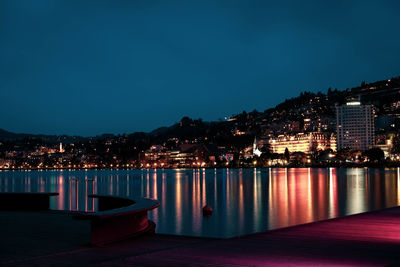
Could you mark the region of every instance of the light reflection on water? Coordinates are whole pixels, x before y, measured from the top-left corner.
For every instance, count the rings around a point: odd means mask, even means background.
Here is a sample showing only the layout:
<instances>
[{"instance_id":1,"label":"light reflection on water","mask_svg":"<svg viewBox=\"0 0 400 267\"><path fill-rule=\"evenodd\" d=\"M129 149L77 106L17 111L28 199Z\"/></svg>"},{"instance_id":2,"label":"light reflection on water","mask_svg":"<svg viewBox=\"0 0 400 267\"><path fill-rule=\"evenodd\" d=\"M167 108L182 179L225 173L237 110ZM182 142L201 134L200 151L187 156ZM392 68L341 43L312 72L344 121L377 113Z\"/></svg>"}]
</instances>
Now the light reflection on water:
<instances>
[{"instance_id":1,"label":"light reflection on water","mask_svg":"<svg viewBox=\"0 0 400 267\"><path fill-rule=\"evenodd\" d=\"M157 233L215 237L231 237L330 218L400 205L400 169L341 169L329 168L325 169L297 168L283 169L247 169L239 170L217 169L169 170L144 170L36 171L0 171L0 192L58 192L60 195L51 199L51 209L92 212L97 210L97 201L87 196L93 194L128 196L140 196L158 199L161 203L160 207L149 214L150 219L157 223ZM202 207L207 204L213 207L213 215L207 218L202 216Z\"/></svg>"}]
</instances>

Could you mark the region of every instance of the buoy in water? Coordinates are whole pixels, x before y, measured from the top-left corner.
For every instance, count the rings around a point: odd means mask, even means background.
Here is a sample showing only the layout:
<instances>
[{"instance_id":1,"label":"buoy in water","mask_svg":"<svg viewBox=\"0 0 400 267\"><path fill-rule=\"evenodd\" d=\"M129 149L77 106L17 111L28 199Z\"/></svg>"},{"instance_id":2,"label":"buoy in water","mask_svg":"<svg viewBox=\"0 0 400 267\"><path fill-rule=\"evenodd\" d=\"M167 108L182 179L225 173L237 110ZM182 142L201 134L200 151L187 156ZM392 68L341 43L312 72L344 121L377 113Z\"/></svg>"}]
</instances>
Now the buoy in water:
<instances>
[{"instance_id":1,"label":"buoy in water","mask_svg":"<svg viewBox=\"0 0 400 267\"><path fill-rule=\"evenodd\" d=\"M211 216L212 214L212 207L211 207L207 205L205 205L202 210L203 210L203 216Z\"/></svg>"}]
</instances>

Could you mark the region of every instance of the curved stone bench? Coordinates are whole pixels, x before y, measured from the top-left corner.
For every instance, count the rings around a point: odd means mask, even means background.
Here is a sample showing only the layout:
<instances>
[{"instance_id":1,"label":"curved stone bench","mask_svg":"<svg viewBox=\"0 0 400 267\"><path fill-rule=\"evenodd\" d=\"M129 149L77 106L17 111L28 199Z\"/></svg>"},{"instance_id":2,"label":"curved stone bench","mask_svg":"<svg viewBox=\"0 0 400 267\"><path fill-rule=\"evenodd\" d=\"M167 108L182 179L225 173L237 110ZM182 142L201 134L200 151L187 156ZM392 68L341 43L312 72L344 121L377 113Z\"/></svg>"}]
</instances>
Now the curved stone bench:
<instances>
[{"instance_id":1,"label":"curved stone bench","mask_svg":"<svg viewBox=\"0 0 400 267\"><path fill-rule=\"evenodd\" d=\"M91 224L91 238L90 243L96 245L118 241L139 235L145 233L154 233L155 227L155 223L149 220L147 214L148 211L159 207L160 203L155 200L143 198L125 198L110 196L90 195L89 198L97 198L98 200L99 211L92 213L75 213L74 218L79 219L90 220Z\"/></svg>"},{"instance_id":2,"label":"curved stone bench","mask_svg":"<svg viewBox=\"0 0 400 267\"><path fill-rule=\"evenodd\" d=\"M91 225L91 232L90 243L95 245L109 243L140 235L145 233L154 232L155 228L155 223L149 220L147 214L148 211L159 207L160 203L155 200L143 198L117 197L113 196L89 195L88 197L98 199L98 207L99 211L91 213L71 212L66 212L73 215L73 219L89 220ZM0 193L0 210L37 211L49 210L50 201L50 197L59 195L56 193Z\"/></svg>"}]
</instances>

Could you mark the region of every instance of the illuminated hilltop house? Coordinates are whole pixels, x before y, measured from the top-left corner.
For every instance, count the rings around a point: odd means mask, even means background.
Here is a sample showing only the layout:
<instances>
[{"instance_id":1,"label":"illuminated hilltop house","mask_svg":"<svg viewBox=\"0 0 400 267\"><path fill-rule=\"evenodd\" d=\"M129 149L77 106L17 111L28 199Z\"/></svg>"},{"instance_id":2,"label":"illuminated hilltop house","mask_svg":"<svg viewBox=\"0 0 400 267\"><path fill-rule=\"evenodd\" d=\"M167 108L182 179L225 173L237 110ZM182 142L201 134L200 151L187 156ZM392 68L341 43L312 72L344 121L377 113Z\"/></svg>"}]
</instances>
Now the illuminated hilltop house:
<instances>
[{"instance_id":1,"label":"illuminated hilltop house","mask_svg":"<svg viewBox=\"0 0 400 267\"><path fill-rule=\"evenodd\" d=\"M347 102L346 105L336 106L337 128L337 137L338 149L349 148L359 150L366 150L374 146L375 142L374 131L374 111L372 105L361 105L360 101L351 100Z\"/></svg>"},{"instance_id":2,"label":"illuminated hilltop house","mask_svg":"<svg viewBox=\"0 0 400 267\"><path fill-rule=\"evenodd\" d=\"M300 133L292 135L280 135L276 138L272 138L269 140L270 148L272 153L276 153L283 154L286 148L291 152L302 152L306 154L310 154L314 151L330 149L336 152L336 139L333 133L326 132L312 132L308 133Z\"/></svg>"}]
</instances>

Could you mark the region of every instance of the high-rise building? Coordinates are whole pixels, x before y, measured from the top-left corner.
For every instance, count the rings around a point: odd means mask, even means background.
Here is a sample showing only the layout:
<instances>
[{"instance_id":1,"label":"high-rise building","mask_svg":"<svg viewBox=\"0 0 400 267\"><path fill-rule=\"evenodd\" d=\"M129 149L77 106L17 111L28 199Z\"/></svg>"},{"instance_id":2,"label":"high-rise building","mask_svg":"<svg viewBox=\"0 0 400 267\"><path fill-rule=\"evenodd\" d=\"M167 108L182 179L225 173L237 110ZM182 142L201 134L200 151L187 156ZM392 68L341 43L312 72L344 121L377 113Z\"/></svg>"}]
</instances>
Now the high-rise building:
<instances>
[{"instance_id":1,"label":"high-rise building","mask_svg":"<svg viewBox=\"0 0 400 267\"><path fill-rule=\"evenodd\" d=\"M337 144L338 150L345 148L348 148L360 150L366 150L374 146L375 142L374 137L374 110L372 105L363 105L358 101L351 101L346 103L346 105L336 106L337 137Z\"/></svg>"}]
</instances>

